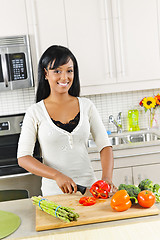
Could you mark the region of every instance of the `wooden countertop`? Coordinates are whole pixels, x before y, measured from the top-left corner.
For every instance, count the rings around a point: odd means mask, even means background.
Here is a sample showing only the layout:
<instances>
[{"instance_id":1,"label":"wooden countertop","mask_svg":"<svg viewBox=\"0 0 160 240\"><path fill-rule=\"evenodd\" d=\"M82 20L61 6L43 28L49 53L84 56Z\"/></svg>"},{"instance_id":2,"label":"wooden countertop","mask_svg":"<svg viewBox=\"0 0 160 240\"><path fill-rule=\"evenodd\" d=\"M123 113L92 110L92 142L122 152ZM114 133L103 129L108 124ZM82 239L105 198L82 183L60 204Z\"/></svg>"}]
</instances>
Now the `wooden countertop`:
<instances>
[{"instance_id":1,"label":"wooden countertop","mask_svg":"<svg viewBox=\"0 0 160 240\"><path fill-rule=\"evenodd\" d=\"M31 199L23 199L25 200L20 200L4 202L0 202L0 210L12 212L16 214L20 217L22 222L19 228L14 233L4 239L18 240L19 239L24 240L22 239L42 240L40 239L51 240L78 240L84 239L91 240L96 240L101 238L115 240L113 239L124 240L143 239L148 240L149 239L155 240L159 240L160 232L159 228L160 224L160 215L151 216L135 218L130 219L113 221L109 222L89 224L85 225L49 230L38 232L35 231L35 206L33 206ZM156 204L159 208L160 208L160 204Z\"/></svg>"}]
</instances>

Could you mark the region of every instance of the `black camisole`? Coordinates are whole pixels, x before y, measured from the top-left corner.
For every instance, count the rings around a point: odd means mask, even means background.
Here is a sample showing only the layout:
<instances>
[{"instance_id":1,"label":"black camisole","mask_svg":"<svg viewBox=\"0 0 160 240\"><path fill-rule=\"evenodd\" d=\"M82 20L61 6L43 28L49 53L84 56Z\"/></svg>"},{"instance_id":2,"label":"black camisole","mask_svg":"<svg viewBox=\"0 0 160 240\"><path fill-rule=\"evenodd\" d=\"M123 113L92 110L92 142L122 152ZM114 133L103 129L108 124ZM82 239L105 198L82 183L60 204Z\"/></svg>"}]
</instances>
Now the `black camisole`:
<instances>
[{"instance_id":1,"label":"black camisole","mask_svg":"<svg viewBox=\"0 0 160 240\"><path fill-rule=\"evenodd\" d=\"M76 117L68 122L70 123L64 123L66 124L59 122L61 121L55 121L55 120L51 118L55 125L63 129L64 130L65 130L71 133L78 124L80 119L80 112L75 116Z\"/></svg>"}]
</instances>

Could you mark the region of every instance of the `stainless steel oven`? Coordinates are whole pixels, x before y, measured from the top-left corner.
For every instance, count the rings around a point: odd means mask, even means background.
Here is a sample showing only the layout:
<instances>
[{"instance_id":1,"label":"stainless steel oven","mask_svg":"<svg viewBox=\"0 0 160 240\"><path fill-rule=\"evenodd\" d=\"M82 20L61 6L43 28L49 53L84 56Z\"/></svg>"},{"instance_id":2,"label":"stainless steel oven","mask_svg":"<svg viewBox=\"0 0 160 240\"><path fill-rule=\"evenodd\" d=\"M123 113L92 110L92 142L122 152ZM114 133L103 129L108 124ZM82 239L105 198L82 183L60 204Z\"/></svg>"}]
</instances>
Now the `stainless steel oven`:
<instances>
[{"instance_id":1,"label":"stainless steel oven","mask_svg":"<svg viewBox=\"0 0 160 240\"><path fill-rule=\"evenodd\" d=\"M12 36L0 38L0 91L14 90L15 89L26 88L34 86L31 58L30 46L29 37L28 35L24 35L20 36Z\"/></svg>"},{"instance_id":2,"label":"stainless steel oven","mask_svg":"<svg viewBox=\"0 0 160 240\"><path fill-rule=\"evenodd\" d=\"M15 114L17 115L1 116L0 119L0 176L12 175L28 173L27 171L19 166L17 160L17 152L18 142L21 130L21 127L23 123L24 114ZM35 146L34 153L34 157L41 161L39 147L39 145L37 141Z\"/></svg>"}]
</instances>

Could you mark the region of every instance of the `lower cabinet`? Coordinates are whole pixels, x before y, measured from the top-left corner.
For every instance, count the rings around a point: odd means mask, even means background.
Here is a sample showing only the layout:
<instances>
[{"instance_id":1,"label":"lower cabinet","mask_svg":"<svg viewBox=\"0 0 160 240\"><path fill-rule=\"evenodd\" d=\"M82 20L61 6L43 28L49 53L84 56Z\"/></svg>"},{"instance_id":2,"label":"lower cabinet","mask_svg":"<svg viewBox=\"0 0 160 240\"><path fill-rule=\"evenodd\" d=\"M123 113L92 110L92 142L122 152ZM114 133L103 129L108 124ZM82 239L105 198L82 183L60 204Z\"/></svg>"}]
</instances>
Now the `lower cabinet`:
<instances>
[{"instance_id":1,"label":"lower cabinet","mask_svg":"<svg viewBox=\"0 0 160 240\"><path fill-rule=\"evenodd\" d=\"M154 182L152 183L156 183L160 184L160 155L159 146L153 147L155 146L151 147L137 148L130 150L132 149L125 149L113 152L114 154L114 162L113 179L113 183L118 187L121 183L138 185L140 181L145 179L148 178ZM91 153L90 156L91 162L97 179L101 179L102 175L102 171L100 157L98 153L97 152L95 153Z\"/></svg>"},{"instance_id":2,"label":"lower cabinet","mask_svg":"<svg viewBox=\"0 0 160 240\"><path fill-rule=\"evenodd\" d=\"M118 187L121 183L128 184L132 184L137 185L139 184L141 180L143 180L147 178L153 181L153 183L157 183L160 184L160 164L151 164L153 165L140 166L134 167L130 167L115 169L113 171L113 183ZM97 179L101 179L102 173L102 171L100 170L95 170L95 174L97 178Z\"/></svg>"},{"instance_id":3,"label":"lower cabinet","mask_svg":"<svg viewBox=\"0 0 160 240\"><path fill-rule=\"evenodd\" d=\"M147 165L143 166L133 167L133 176L134 184L137 185L138 185L141 180L148 178L154 182L152 183L156 183L160 184L160 164L153 164L151 165Z\"/></svg>"},{"instance_id":4,"label":"lower cabinet","mask_svg":"<svg viewBox=\"0 0 160 240\"><path fill-rule=\"evenodd\" d=\"M121 183L130 184L132 184L132 169L127 167L127 168L114 169L113 172L113 181L114 185L118 187ZM95 174L98 180L101 179L102 173L102 171L95 171Z\"/></svg>"}]
</instances>

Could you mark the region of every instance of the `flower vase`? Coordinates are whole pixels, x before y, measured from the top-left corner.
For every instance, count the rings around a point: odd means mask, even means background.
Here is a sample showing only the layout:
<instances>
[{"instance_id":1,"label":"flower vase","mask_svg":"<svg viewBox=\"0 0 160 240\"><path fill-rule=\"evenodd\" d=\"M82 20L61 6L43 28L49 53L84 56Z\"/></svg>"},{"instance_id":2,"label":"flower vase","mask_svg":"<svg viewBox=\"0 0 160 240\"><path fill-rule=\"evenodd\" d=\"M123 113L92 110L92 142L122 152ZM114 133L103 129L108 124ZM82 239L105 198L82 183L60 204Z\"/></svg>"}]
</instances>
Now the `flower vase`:
<instances>
[{"instance_id":1,"label":"flower vase","mask_svg":"<svg viewBox=\"0 0 160 240\"><path fill-rule=\"evenodd\" d=\"M152 108L153 109L149 109L148 120L148 130L149 130L156 126L157 123L156 122L155 116L156 110Z\"/></svg>"}]
</instances>

